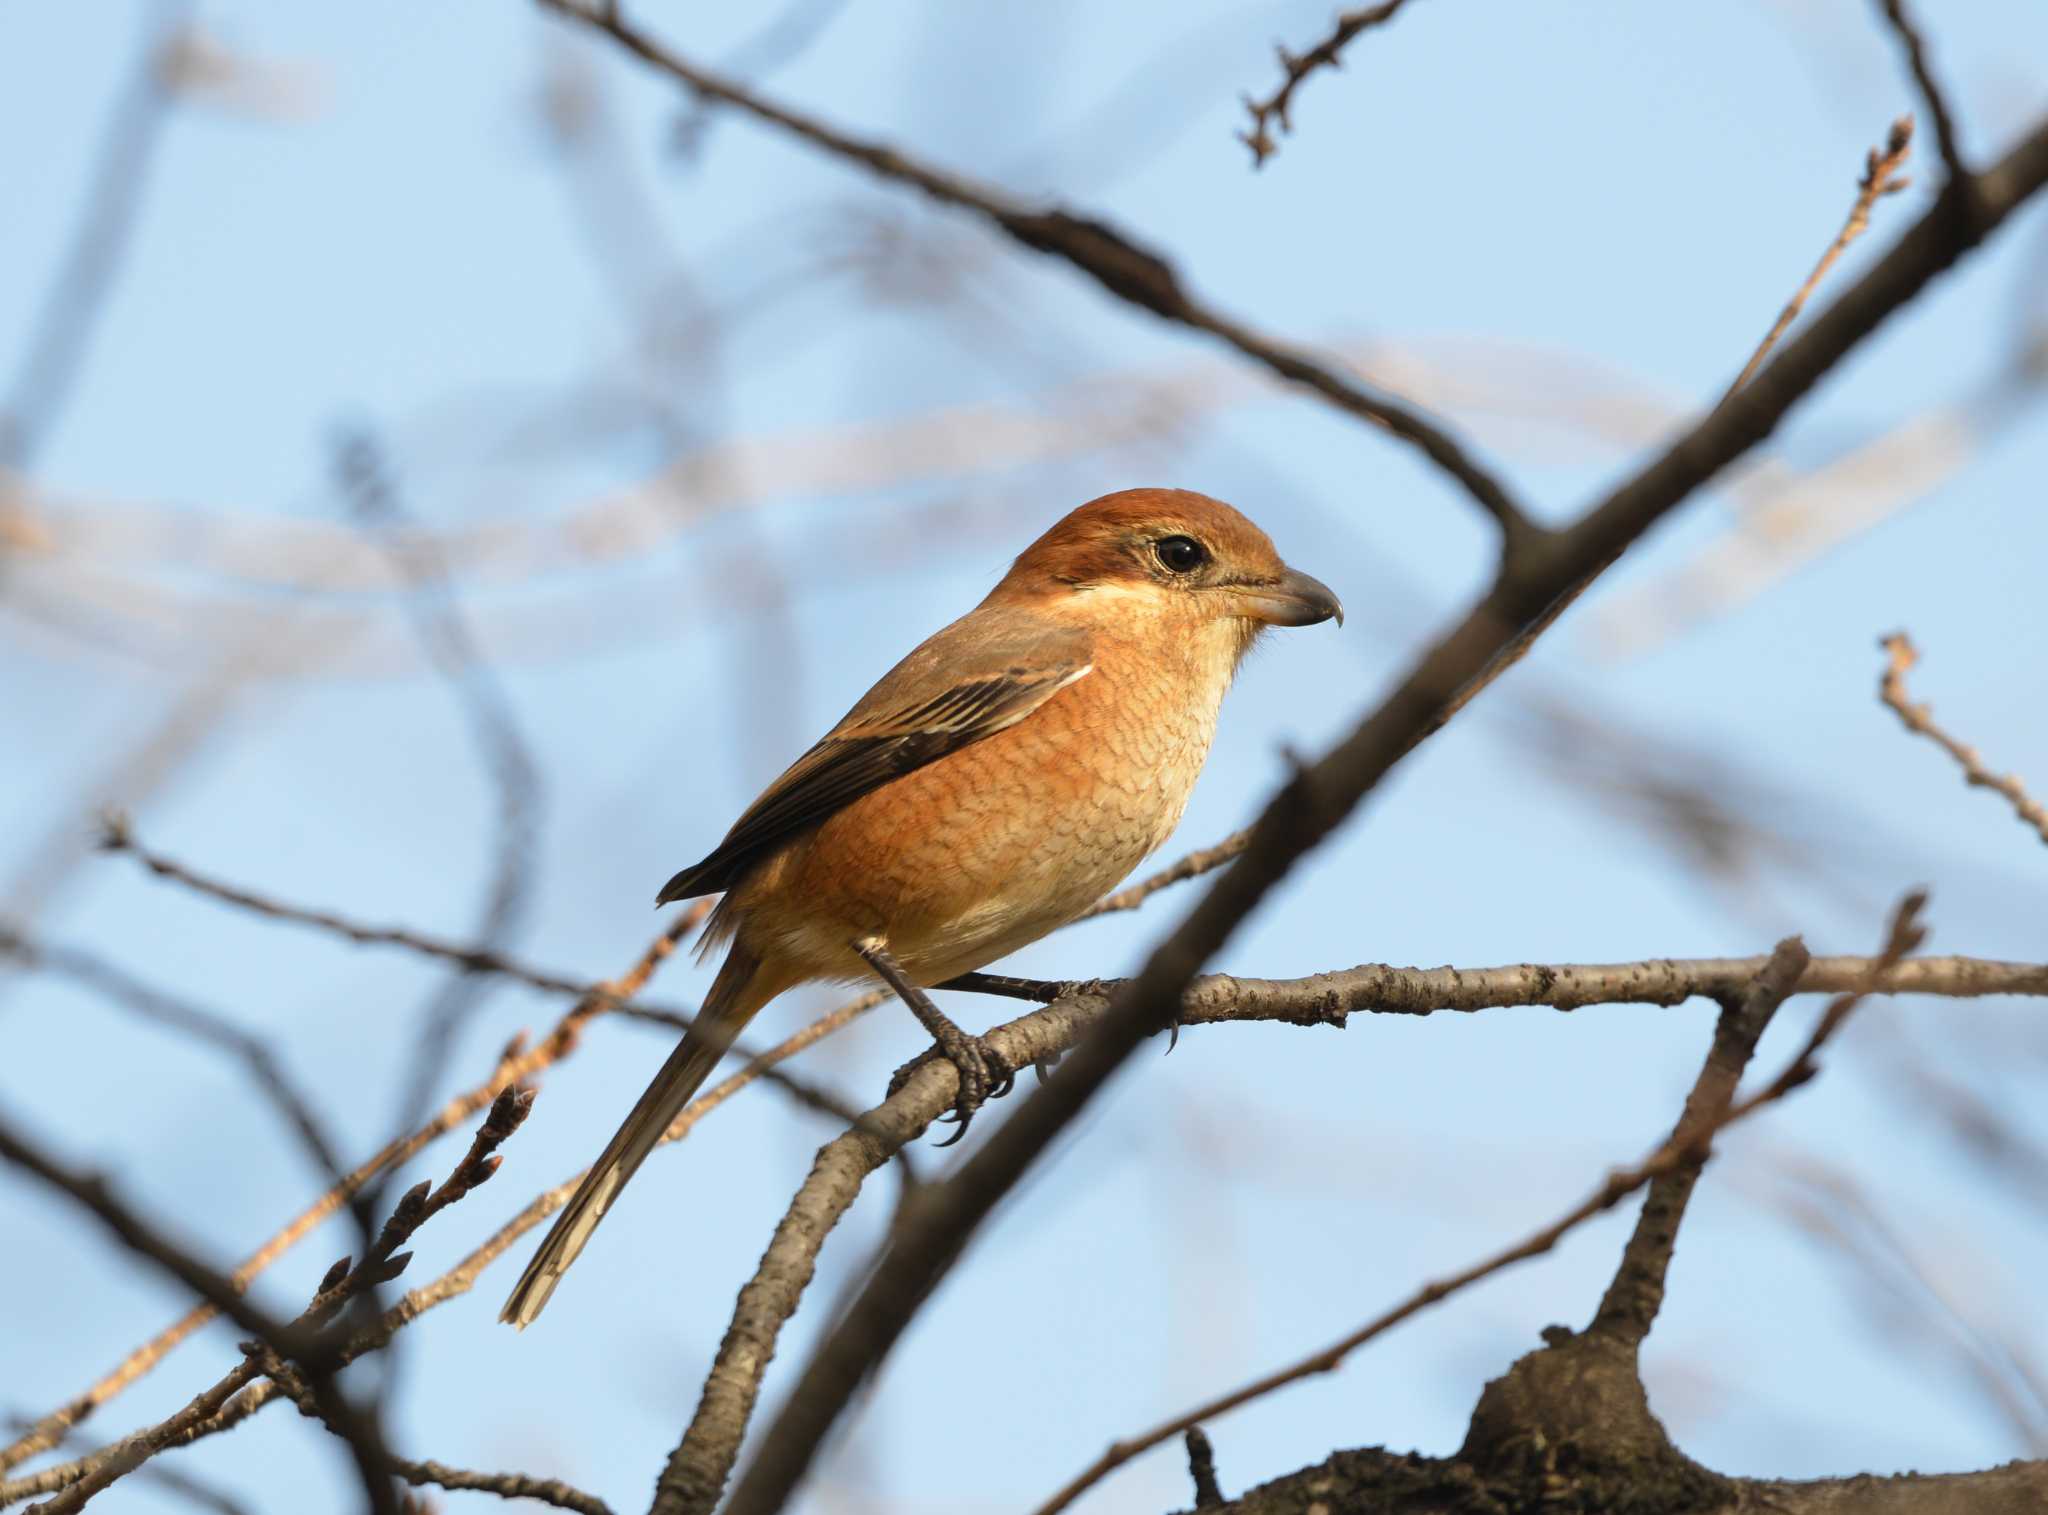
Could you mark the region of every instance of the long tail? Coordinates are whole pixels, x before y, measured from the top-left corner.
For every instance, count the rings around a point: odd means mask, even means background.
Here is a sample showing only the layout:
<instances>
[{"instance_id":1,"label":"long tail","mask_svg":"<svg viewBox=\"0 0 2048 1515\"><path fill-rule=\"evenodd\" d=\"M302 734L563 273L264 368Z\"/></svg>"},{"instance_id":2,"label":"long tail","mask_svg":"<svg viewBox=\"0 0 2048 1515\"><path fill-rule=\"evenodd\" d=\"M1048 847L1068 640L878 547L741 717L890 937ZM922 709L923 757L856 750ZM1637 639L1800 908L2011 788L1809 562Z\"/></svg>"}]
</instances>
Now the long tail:
<instances>
[{"instance_id":1,"label":"long tail","mask_svg":"<svg viewBox=\"0 0 2048 1515\"><path fill-rule=\"evenodd\" d=\"M735 940L692 1027L656 1075L557 1218L508 1298L498 1319L522 1329L536 1319L618 1193L660 1141L748 1021L776 991L756 982L760 961Z\"/></svg>"}]
</instances>

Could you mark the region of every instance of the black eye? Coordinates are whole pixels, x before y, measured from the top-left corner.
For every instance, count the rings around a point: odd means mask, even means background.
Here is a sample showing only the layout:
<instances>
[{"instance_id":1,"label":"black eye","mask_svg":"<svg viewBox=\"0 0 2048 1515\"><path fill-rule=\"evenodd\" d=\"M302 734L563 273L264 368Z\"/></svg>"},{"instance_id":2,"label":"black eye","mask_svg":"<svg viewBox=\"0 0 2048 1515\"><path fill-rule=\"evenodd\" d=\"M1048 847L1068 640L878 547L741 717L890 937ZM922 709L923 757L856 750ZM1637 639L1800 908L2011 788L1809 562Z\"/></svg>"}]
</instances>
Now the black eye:
<instances>
[{"instance_id":1,"label":"black eye","mask_svg":"<svg viewBox=\"0 0 2048 1515\"><path fill-rule=\"evenodd\" d=\"M1162 567L1175 574L1187 574L1195 571L1208 561L1209 553L1196 539L1183 535L1172 535L1160 539L1154 546L1155 555Z\"/></svg>"}]
</instances>

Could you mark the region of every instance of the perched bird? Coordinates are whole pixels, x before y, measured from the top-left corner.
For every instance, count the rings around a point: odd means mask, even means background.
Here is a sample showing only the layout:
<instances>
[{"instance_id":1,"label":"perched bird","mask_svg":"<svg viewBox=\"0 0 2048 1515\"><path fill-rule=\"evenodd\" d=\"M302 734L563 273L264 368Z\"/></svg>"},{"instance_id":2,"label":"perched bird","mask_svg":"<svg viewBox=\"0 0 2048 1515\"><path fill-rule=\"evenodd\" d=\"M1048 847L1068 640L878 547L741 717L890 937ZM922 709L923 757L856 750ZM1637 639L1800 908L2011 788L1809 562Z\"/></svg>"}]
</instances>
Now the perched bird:
<instances>
[{"instance_id":1,"label":"perched bird","mask_svg":"<svg viewBox=\"0 0 2048 1515\"><path fill-rule=\"evenodd\" d=\"M1083 913L1165 840L1179 821L1209 748L1220 703L1240 661L1266 626L1304 626L1342 615L1337 597L1319 581L1285 565L1264 533L1232 507L1195 492L1148 487L1109 494L1075 509L1026 549L980 605L911 652L751 805L711 854L667 881L658 905L723 890L704 942L730 946L696 1020L568 1202L509 1297L500 1318L521 1327L533 1321L619 1191L653 1149L750 1018L784 990L809 981L884 978L917 1013L962 1074L958 1111L963 1118L1012 1072L983 1041L953 1028L921 991L1001 958Z\"/></svg>"}]
</instances>

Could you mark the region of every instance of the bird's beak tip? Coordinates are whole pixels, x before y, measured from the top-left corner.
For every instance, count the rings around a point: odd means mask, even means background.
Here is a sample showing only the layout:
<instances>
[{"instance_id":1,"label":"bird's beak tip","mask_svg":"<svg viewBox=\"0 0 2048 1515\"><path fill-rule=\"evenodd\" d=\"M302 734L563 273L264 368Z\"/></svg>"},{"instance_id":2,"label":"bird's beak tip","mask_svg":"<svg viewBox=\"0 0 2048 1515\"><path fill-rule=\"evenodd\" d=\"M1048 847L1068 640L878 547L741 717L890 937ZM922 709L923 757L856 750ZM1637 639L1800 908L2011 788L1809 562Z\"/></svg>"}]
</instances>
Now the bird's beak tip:
<instances>
[{"instance_id":1,"label":"bird's beak tip","mask_svg":"<svg viewBox=\"0 0 2048 1515\"><path fill-rule=\"evenodd\" d=\"M1335 593L1318 580L1297 570L1288 569L1277 584L1250 593L1251 614L1270 625L1294 627L1318 624L1333 619L1341 626L1343 621L1343 608Z\"/></svg>"}]
</instances>

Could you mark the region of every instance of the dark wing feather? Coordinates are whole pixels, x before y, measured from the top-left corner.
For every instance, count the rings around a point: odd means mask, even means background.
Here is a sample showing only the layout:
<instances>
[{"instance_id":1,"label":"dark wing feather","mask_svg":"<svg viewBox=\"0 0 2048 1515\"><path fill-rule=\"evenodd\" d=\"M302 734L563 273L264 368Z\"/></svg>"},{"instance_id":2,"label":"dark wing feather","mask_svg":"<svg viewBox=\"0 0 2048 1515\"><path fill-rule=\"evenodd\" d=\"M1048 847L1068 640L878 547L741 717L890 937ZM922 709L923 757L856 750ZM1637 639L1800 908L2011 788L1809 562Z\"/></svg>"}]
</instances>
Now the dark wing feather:
<instances>
[{"instance_id":1,"label":"dark wing feather","mask_svg":"<svg viewBox=\"0 0 2048 1515\"><path fill-rule=\"evenodd\" d=\"M1019 722L1090 670L1088 637L1078 630L1046 626L1038 616L986 606L929 639L894 668L836 726L761 795L708 857L673 876L658 895L658 905L726 889L765 851L818 824L857 799L914 770Z\"/></svg>"}]
</instances>

